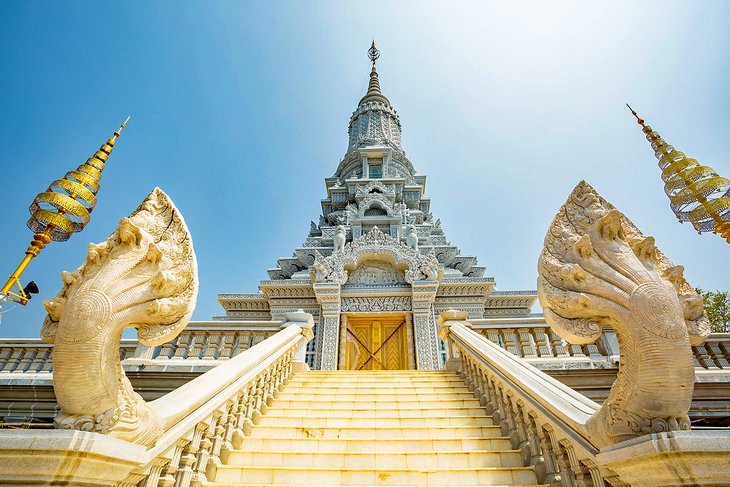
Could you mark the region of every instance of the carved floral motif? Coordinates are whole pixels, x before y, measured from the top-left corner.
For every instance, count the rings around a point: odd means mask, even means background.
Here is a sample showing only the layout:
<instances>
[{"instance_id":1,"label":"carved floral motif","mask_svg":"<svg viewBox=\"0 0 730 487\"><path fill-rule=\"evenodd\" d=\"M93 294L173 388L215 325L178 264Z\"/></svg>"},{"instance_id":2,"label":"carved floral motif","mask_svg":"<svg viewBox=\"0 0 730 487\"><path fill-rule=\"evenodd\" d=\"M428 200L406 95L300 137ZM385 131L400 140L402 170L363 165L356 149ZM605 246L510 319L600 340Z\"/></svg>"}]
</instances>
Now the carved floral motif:
<instances>
[{"instance_id":1,"label":"carved floral motif","mask_svg":"<svg viewBox=\"0 0 730 487\"><path fill-rule=\"evenodd\" d=\"M648 433L690 428L688 413L694 382L694 369L690 344L700 344L709 333L709 324L702 307L702 299L684 279L682 267L673 265L654 245L654 239L643 235L632 223L585 182L580 182L556 216L546 236L544 249L538 261L538 294L547 321L555 332L573 344L590 344L602 334L602 325L614 327L621 345L621 364L618 377L601 409L588 421L587 428L595 444L601 447Z\"/></svg>"}]
</instances>

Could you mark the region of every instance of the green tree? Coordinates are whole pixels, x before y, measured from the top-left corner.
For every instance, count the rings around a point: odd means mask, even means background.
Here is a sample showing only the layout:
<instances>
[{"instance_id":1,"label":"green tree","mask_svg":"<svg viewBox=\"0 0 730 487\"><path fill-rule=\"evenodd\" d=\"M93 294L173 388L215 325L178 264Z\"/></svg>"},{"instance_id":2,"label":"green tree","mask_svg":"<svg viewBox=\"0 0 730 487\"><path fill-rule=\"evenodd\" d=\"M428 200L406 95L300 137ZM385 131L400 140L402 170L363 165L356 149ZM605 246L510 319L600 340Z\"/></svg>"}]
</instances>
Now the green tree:
<instances>
[{"instance_id":1,"label":"green tree","mask_svg":"<svg viewBox=\"0 0 730 487\"><path fill-rule=\"evenodd\" d=\"M695 290L704 297L704 307L712 328L712 332L717 333L725 333L730 332L730 292L726 291L704 291L699 288Z\"/></svg>"}]
</instances>

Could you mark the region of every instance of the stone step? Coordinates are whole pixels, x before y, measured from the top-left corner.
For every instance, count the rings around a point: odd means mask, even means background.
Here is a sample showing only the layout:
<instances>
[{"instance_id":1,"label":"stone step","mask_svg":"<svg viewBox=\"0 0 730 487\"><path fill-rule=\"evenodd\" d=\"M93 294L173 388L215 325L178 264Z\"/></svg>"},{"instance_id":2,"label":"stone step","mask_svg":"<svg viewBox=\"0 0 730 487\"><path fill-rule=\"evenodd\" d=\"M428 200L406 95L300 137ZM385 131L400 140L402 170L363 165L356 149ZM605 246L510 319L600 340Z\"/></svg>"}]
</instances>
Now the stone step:
<instances>
[{"instance_id":1,"label":"stone step","mask_svg":"<svg viewBox=\"0 0 730 487\"><path fill-rule=\"evenodd\" d=\"M435 399L413 400L400 400L397 398L391 398L391 400L332 400L314 401L306 399L286 400L276 399L273 407L281 408L299 408L316 410L329 409L346 409L350 410L356 408L363 409L374 408L389 409L404 409L459 407L478 407L479 403L477 399Z\"/></svg>"},{"instance_id":2,"label":"stone step","mask_svg":"<svg viewBox=\"0 0 730 487\"><path fill-rule=\"evenodd\" d=\"M378 453L445 452L458 452L478 450L508 450L512 448L510 440L505 437L464 437L452 439L411 439L405 442L401 439L322 439L279 437L246 437L240 447L240 451L273 451L310 453L314 452L323 453L331 452L338 453L365 453L374 452Z\"/></svg>"},{"instance_id":3,"label":"stone step","mask_svg":"<svg viewBox=\"0 0 730 487\"><path fill-rule=\"evenodd\" d=\"M367 384L387 383L410 384L450 384L465 383L458 376L448 377L380 377L374 375L365 377L349 376L338 377L336 376L324 377L301 377L294 376L289 383L310 384L314 383L323 384L331 383L340 384L356 384L360 383Z\"/></svg>"},{"instance_id":4,"label":"stone step","mask_svg":"<svg viewBox=\"0 0 730 487\"><path fill-rule=\"evenodd\" d=\"M294 393L311 392L322 394L349 394L347 393L361 394L396 395L402 393L420 393L437 394L447 392L472 393L463 383L460 385L403 385L394 386L390 384L374 384L368 385L352 384L349 386L321 385L310 385L288 384L285 389L286 392Z\"/></svg>"},{"instance_id":5,"label":"stone step","mask_svg":"<svg viewBox=\"0 0 730 487\"><path fill-rule=\"evenodd\" d=\"M295 406L283 407L277 404L275 408L270 408L265 417L294 417L298 416L317 417L358 418L416 417L433 418L448 416L453 417L487 417L484 408L479 406L463 407L444 407L388 409L372 408L363 409L358 407L349 409L319 409L299 408Z\"/></svg>"},{"instance_id":6,"label":"stone step","mask_svg":"<svg viewBox=\"0 0 730 487\"><path fill-rule=\"evenodd\" d=\"M223 483L203 482L203 487L268 487L272 484L236 483L231 483L227 482ZM319 484L307 484L294 483L290 484L286 484L290 487L323 487ZM520 484L520 487L546 487L545 484ZM372 487L372 484L351 484L347 487ZM438 484L438 487L464 487L459 485L445 484ZM490 484L490 487L513 487L513 485L504 485ZM414 487L411 485L403 485L401 486L390 486L393 487Z\"/></svg>"},{"instance_id":7,"label":"stone step","mask_svg":"<svg viewBox=\"0 0 730 487\"><path fill-rule=\"evenodd\" d=\"M398 427L431 426L436 427L459 426L494 426L492 418L487 416L448 416L424 418L423 416L409 417L400 417L396 416L375 418L359 417L337 418L329 415L311 416L298 415L276 416L269 414L262 416L259 426L275 426L321 428L375 427Z\"/></svg>"},{"instance_id":8,"label":"stone step","mask_svg":"<svg viewBox=\"0 0 730 487\"><path fill-rule=\"evenodd\" d=\"M340 394L326 393L311 387L306 394L306 400L313 400L321 401L334 400L341 400L358 401L365 400L394 402L394 400L400 402L418 400L428 400L432 399L441 400L461 400L476 399L472 392L457 392L449 390L438 393L414 391L409 391L405 390L396 392L390 391L386 393L353 393L349 392ZM301 399L304 394L300 392L291 392L286 388L279 395L278 399L291 401Z\"/></svg>"},{"instance_id":9,"label":"stone step","mask_svg":"<svg viewBox=\"0 0 730 487\"><path fill-rule=\"evenodd\" d=\"M232 466L287 467L311 467L344 469L349 468L465 468L490 467L523 467L521 455L518 451L505 450L452 452L437 452L377 453L373 452L361 453L338 453L262 451L250 452L236 450L229 454L227 464Z\"/></svg>"},{"instance_id":10,"label":"stone step","mask_svg":"<svg viewBox=\"0 0 730 487\"><path fill-rule=\"evenodd\" d=\"M223 465L218 468L215 481L231 483L255 483L273 485L290 485L297 483L332 486L337 485L408 485L413 486L444 485L490 485L501 484L516 485L537 483L533 469L525 467L504 467L421 469L340 469L283 467L271 468L232 466Z\"/></svg>"},{"instance_id":11,"label":"stone step","mask_svg":"<svg viewBox=\"0 0 730 487\"><path fill-rule=\"evenodd\" d=\"M463 437L478 436L488 438L501 437L501 431L498 426L458 426L436 427L429 426L413 427L377 427L373 425L368 427L328 428L314 428L258 425L252 429L251 438L285 437L298 438L329 439L399 439L403 440L418 439L455 439Z\"/></svg>"}]
</instances>

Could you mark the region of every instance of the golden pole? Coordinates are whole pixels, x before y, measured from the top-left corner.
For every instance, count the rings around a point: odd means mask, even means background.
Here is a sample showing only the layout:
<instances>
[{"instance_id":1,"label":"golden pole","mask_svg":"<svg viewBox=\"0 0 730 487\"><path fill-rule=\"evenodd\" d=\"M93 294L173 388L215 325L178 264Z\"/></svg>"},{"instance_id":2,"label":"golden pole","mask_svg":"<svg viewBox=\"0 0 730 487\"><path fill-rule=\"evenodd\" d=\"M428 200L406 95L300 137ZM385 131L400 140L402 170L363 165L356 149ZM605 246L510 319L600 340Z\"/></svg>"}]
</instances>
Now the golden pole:
<instances>
[{"instance_id":1,"label":"golden pole","mask_svg":"<svg viewBox=\"0 0 730 487\"><path fill-rule=\"evenodd\" d=\"M111 138L90 158L75 170L67 173L64 178L53 182L46 191L37 195L30 207L31 216L27 223L29 228L35 232L34 239L25 252L25 256L0 291L0 305L7 298L24 306L31 297L20 283L20 277L31 261L52 241L65 241L74 233L81 231L89 221L91 212L96 204L96 195L100 188L99 183L105 163L123 129L130 118L128 116ZM15 285L19 289L17 293L11 291Z\"/></svg>"}]
</instances>

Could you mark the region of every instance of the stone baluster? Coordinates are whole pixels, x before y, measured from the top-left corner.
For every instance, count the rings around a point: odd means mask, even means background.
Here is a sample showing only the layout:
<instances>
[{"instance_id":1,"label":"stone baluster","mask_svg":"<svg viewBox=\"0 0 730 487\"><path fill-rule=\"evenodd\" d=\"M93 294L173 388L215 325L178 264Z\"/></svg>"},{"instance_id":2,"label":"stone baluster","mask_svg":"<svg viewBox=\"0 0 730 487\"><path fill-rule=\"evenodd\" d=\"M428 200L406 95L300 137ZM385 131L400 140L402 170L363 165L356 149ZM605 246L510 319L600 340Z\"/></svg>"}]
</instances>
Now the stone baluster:
<instances>
[{"instance_id":1,"label":"stone baluster","mask_svg":"<svg viewBox=\"0 0 730 487\"><path fill-rule=\"evenodd\" d=\"M566 348L563 344L563 341L558 334L551 329L549 332L550 339L550 343L553 351L556 357L568 357L569 355L566 350Z\"/></svg>"},{"instance_id":2,"label":"stone baluster","mask_svg":"<svg viewBox=\"0 0 730 487\"><path fill-rule=\"evenodd\" d=\"M558 487L562 486L560 473L549 432L546 427L539 427L538 431L540 440L540 445L543 457L546 472L544 481L552 487Z\"/></svg>"},{"instance_id":3,"label":"stone baluster","mask_svg":"<svg viewBox=\"0 0 730 487\"><path fill-rule=\"evenodd\" d=\"M186 359L188 356L189 350L191 343L192 337L192 333L183 331L179 336L176 342L176 348L172 359Z\"/></svg>"},{"instance_id":4,"label":"stone baluster","mask_svg":"<svg viewBox=\"0 0 730 487\"><path fill-rule=\"evenodd\" d=\"M36 357L38 353L38 349L34 348L26 349L16 368L13 372L17 373L21 373L25 372L30 368Z\"/></svg>"},{"instance_id":5,"label":"stone baluster","mask_svg":"<svg viewBox=\"0 0 730 487\"><path fill-rule=\"evenodd\" d=\"M585 348L588 352L588 356L593 360L598 361L604 361L607 357L600 351L598 346L596 341L596 343L586 345Z\"/></svg>"},{"instance_id":6,"label":"stone baluster","mask_svg":"<svg viewBox=\"0 0 730 487\"><path fill-rule=\"evenodd\" d=\"M208 420L200 423L195 427L201 429L200 445L196 454L196 461L194 467L194 472L191 484L192 487L201 487L206 480L206 472L212 448L216 425L220 418L220 414L217 410Z\"/></svg>"},{"instance_id":7,"label":"stone baluster","mask_svg":"<svg viewBox=\"0 0 730 487\"><path fill-rule=\"evenodd\" d=\"M503 418L502 423L504 426L503 430L510 439L512 445L512 449L517 449L520 443L515 422L514 412L512 406L510 391L503 390L501 396L501 405L503 413Z\"/></svg>"},{"instance_id":8,"label":"stone baluster","mask_svg":"<svg viewBox=\"0 0 730 487\"><path fill-rule=\"evenodd\" d=\"M586 356L583 350L583 346L574 344L568 344L568 347L570 355L574 357L582 357L580 358L586 357Z\"/></svg>"},{"instance_id":9,"label":"stone baluster","mask_svg":"<svg viewBox=\"0 0 730 487\"><path fill-rule=\"evenodd\" d=\"M256 380L256 385L253 410L251 416L251 418L253 425L259 424L262 414L264 414L266 406L265 405L264 390L266 373L260 373Z\"/></svg>"},{"instance_id":10,"label":"stone baluster","mask_svg":"<svg viewBox=\"0 0 730 487\"><path fill-rule=\"evenodd\" d=\"M251 431L254 425L253 421L253 417L256 405L256 398L257 384L255 380L250 386L247 392L248 397L247 398L246 407L242 429L243 433L247 436L251 434Z\"/></svg>"},{"instance_id":11,"label":"stone baluster","mask_svg":"<svg viewBox=\"0 0 730 487\"><path fill-rule=\"evenodd\" d=\"M599 486L594 486L593 479L588 468L577 459L574 448L566 439L560 442L562 449L566 454L569 464L569 469L575 480L575 484L579 487L597 487Z\"/></svg>"},{"instance_id":12,"label":"stone baluster","mask_svg":"<svg viewBox=\"0 0 730 487\"><path fill-rule=\"evenodd\" d=\"M531 456L529 462L534 468L537 481L540 485L546 483L547 467L541 446L540 439L540 432L541 428L539 427L537 417L531 414L526 414L527 436L528 434L530 452Z\"/></svg>"},{"instance_id":13,"label":"stone baluster","mask_svg":"<svg viewBox=\"0 0 730 487\"><path fill-rule=\"evenodd\" d=\"M208 334L208 342L202 358L206 360L216 360L216 356L219 354L219 350L221 339L221 335L217 333L213 334Z\"/></svg>"},{"instance_id":14,"label":"stone baluster","mask_svg":"<svg viewBox=\"0 0 730 487\"><path fill-rule=\"evenodd\" d=\"M239 449L243 441L245 435L244 430L244 425L247 419L248 419L246 415L249 396L250 386L249 386L238 396L238 400L234 412L233 410L232 429L230 439L231 445L231 449Z\"/></svg>"},{"instance_id":15,"label":"stone baluster","mask_svg":"<svg viewBox=\"0 0 730 487\"><path fill-rule=\"evenodd\" d=\"M537 352L540 357L552 357L554 356L549 346L548 339L546 332L544 327L534 327L533 330L533 334L535 341Z\"/></svg>"},{"instance_id":16,"label":"stone baluster","mask_svg":"<svg viewBox=\"0 0 730 487\"><path fill-rule=\"evenodd\" d=\"M515 355L519 357L521 356L521 351L517 339L517 337L514 330L510 328L503 329L504 344L503 348Z\"/></svg>"},{"instance_id":17,"label":"stone baluster","mask_svg":"<svg viewBox=\"0 0 730 487\"><path fill-rule=\"evenodd\" d=\"M486 336L489 340L498 345L504 348L504 344L500 337L498 329L493 329L491 328L486 330L482 330L482 334Z\"/></svg>"},{"instance_id":18,"label":"stone baluster","mask_svg":"<svg viewBox=\"0 0 730 487\"><path fill-rule=\"evenodd\" d=\"M0 349L0 371L4 371L5 368L12 354L12 348L8 347L4 347Z\"/></svg>"},{"instance_id":19,"label":"stone baluster","mask_svg":"<svg viewBox=\"0 0 730 487\"><path fill-rule=\"evenodd\" d=\"M197 453L200 448L203 435L208 426L207 422L204 421L197 424L194 431L192 439L183 449L180 461L180 467L177 473L175 487L189 487L194 476L195 471L194 466L197 459Z\"/></svg>"},{"instance_id":20,"label":"stone baluster","mask_svg":"<svg viewBox=\"0 0 730 487\"><path fill-rule=\"evenodd\" d=\"M532 455L528 429L528 416L526 410L524 401L520 399L513 399L514 403L512 408L514 416L513 420L515 424L519 441L518 448L520 451L523 461L523 465L530 465Z\"/></svg>"},{"instance_id":21,"label":"stone baluster","mask_svg":"<svg viewBox=\"0 0 730 487\"><path fill-rule=\"evenodd\" d=\"M551 428L546 428L552 444L552 447L558 469L560 473L561 485L564 487L577 487L576 484L574 473L571 468L571 465L567 450L555 437Z\"/></svg>"},{"instance_id":22,"label":"stone baluster","mask_svg":"<svg viewBox=\"0 0 730 487\"><path fill-rule=\"evenodd\" d=\"M21 348L13 348L10 356L5 365L1 372L13 372L18 366L24 354L24 350Z\"/></svg>"},{"instance_id":23,"label":"stone baluster","mask_svg":"<svg viewBox=\"0 0 730 487\"><path fill-rule=\"evenodd\" d=\"M730 363L728 360L728 354L725 353L722 348L722 344L718 342L706 342L705 345L710 353L716 365L722 368L730 368Z\"/></svg>"},{"instance_id":24,"label":"stone baluster","mask_svg":"<svg viewBox=\"0 0 730 487\"><path fill-rule=\"evenodd\" d=\"M204 349L207 343L208 334L204 332L196 332L192 333L193 337L192 345L190 353L188 359L202 359Z\"/></svg>"},{"instance_id":25,"label":"stone baluster","mask_svg":"<svg viewBox=\"0 0 730 487\"><path fill-rule=\"evenodd\" d=\"M211 448L210 457L206 471L206 477L210 479L214 478L218 467L221 465L221 453L225 446L229 448L230 444L226 445L225 444L225 438L227 431L227 425L232 416L231 409L234 404L232 401L227 401L223 408L219 410L220 416L216 424L213 437L213 443Z\"/></svg>"},{"instance_id":26,"label":"stone baluster","mask_svg":"<svg viewBox=\"0 0 730 487\"><path fill-rule=\"evenodd\" d=\"M47 364L51 359L51 348L45 348L40 350L31 370L33 372L41 372Z\"/></svg>"},{"instance_id":27,"label":"stone baluster","mask_svg":"<svg viewBox=\"0 0 730 487\"><path fill-rule=\"evenodd\" d=\"M155 487L162 484L161 479L166 466L169 462L169 459L163 457L159 457L154 460L152 467L151 467L149 472L145 478L142 487Z\"/></svg>"},{"instance_id":28,"label":"stone baluster","mask_svg":"<svg viewBox=\"0 0 730 487\"><path fill-rule=\"evenodd\" d=\"M177 346L179 338L177 337L172 340L161 345L161 346L155 359L164 360L172 358L175 353Z\"/></svg>"},{"instance_id":29,"label":"stone baluster","mask_svg":"<svg viewBox=\"0 0 730 487\"><path fill-rule=\"evenodd\" d=\"M706 368L716 368L718 367L715 363L709 352L703 343L694 347L693 347L695 355L701 367Z\"/></svg>"},{"instance_id":30,"label":"stone baluster","mask_svg":"<svg viewBox=\"0 0 730 487\"><path fill-rule=\"evenodd\" d=\"M222 340L222 345L219 357L217 358L220 360L225 360L229 359L233 356L233 352L236 338L234 332L224 332Z\"/></svg>"},{"instance_id":31,"label":"stone baluster","mask_svg":"<svg viewBox=\"0 0 730 487\"><path fill-rule=\"evenodd\" d=\"M517 328L517 335L523 358L537 358L537 353L535 348L532 342L532 338L529 328Z\"/></svg>"}]
</instances>

